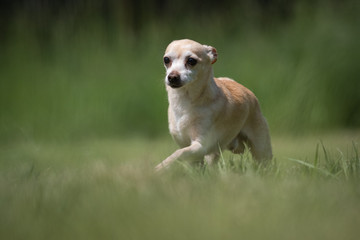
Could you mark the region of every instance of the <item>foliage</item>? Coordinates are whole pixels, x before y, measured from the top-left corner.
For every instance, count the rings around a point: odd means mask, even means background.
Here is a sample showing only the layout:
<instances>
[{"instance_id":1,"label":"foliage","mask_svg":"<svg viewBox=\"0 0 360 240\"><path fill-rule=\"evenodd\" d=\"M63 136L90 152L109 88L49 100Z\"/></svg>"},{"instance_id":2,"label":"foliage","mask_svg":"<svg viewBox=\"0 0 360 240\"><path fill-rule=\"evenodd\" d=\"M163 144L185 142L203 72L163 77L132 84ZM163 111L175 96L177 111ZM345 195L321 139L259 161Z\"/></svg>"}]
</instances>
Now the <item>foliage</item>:
<instances>
[{"instance_id":1,"label":"foliage","mask_svg":"<svg viewBox=\"0 0 360 240\"><path fill-rule=\"evenodd\" d=\"M12 14L3 14L6 27L1 38L0 75L0 139L4 142L13 139L72 139L127 136L137 134L153 137L167 134L166 94L163 84L164 72L161 59L165 47L171 40L179 38L191 38L216 47L219 54L219 60L214 66L216 76L229 76L248 87L258 96L273 133L287 132L298 133L340 128L359 127L360 84L358 66L360 55L358 44L360 40L358 5L351 1L345 1L339 6L335 1L326 3L321 1L314 3L295 1L287 7L279 2L267 6L260 1L253 5L241 0L230 9L224 5L209 5L200 16L189 10L189 15L178 19L179 13L166 15L151 14L136 18L145 12L142 8L134 11L135 16L124 16L122 7L111 1L104 1L104 6L97 2L65 5L41 5L39 0L36 4L13 8ZM210 24L207 14L221 11L221 15L214 14ZM183 0L177 5L181 9L187 6ZM165 12L174 5L163 4ZM129 19L137 19L134 27ZM33 10L39 12L34 18Z\"/></svg>"}]
</instances>

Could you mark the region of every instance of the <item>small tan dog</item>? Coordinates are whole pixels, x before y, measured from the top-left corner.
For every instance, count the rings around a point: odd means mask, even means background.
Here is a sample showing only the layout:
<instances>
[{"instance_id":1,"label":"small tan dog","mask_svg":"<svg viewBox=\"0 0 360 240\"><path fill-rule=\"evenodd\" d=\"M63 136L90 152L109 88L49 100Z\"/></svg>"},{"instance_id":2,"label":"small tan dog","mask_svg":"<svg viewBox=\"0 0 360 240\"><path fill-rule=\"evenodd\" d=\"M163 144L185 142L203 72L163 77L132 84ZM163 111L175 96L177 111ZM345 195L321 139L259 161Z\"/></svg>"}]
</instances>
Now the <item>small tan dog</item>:
<instances>
[{"instance_id":1,"label":"small tan dog","mask_svg":"<svg viewBox=\"0 0 360 240\"><path fill-rule=\"evenodd\" d=\"M204 159L209 164L216 162L219 156L220 149L228 149L235 153L243 153L245 148L244 142L248 145L253 156L257 160L268 160L272 158L272 151L268 126L266 121L261 112L257 98L251 91L233 80L228 78L214 78L212 65L217 59L217 53L215 48L186 39L174 41L167 47L164 58L166 73L165 83L168 94L169 106L168 110L169 128L171 135L181 148L156 166L156 171L167 167L177 160L189 159L196 160Z\"/></svg>"}]
</instances>

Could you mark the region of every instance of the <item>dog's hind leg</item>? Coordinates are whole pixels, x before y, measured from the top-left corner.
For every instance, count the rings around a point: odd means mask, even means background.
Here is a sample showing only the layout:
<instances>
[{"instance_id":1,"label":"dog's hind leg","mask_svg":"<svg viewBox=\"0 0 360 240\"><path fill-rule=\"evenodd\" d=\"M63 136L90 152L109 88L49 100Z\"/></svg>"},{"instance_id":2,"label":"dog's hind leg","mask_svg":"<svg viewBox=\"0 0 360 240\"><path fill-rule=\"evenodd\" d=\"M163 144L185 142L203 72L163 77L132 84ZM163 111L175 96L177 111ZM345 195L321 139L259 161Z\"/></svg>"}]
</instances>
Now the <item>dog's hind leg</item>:
<instances>
[{"instance_id":1,"label":"dog's hind leg","mask_svg":"<svg viewBox=\"0 0 360 240\"><path fill-rule=\"evenodd\" d=\"M236 154L240 154L244 153L246 146L245 148L245 144L248 144L248 139L246 135L242 132L240 132L236 137L230 144L228 147L228 148L232 153Z\"/></svg>"},{"instance_id":2,"label":"dog's hind leg","mask_svg":"<svg viewBox=\"0 0 360 240\"><path fill-rule=\"evenodd\" d=\"M251 152L255 160L260 161L267 160L271 160L273 156L272 153L271 141L270 139L269 128L265 118L263 116L259 116L259 118L252 125L248 127L246 131L246 135L248 138L248 142L250 149Z\"/></svg>"}]
</instances>

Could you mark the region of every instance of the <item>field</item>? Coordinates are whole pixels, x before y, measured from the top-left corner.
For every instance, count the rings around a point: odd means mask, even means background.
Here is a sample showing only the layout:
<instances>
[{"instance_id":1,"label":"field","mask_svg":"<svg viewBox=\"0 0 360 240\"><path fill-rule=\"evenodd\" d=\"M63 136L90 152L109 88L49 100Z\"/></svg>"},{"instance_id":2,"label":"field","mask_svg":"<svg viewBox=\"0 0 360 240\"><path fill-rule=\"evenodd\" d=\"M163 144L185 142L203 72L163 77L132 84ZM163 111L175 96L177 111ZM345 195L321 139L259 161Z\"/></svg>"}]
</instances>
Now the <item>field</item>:
<instances>
[{"instance_id":1,"label":"field","mask_svg":"<svg viewBox=\"0 0 360 240\"><path fill-rule=\"evenodd\" d=\"M169 138L152 140L143 138L119 139L108 139L67 143L26 142L4 145L0 149L1 166L0 179L0 239L7 239L222 239L358 239L360 219L360 180L359 132L340 132L331 134L308 137L274 137L273 142L276 161L266 166L256 166L249 155L237 156L226 153L215 168L202 168L180 163L165 173L155 174L152 168L176 148Z\"/></svg>"},{"instance_id":2,"label":"field","mask_svg":"<svg viewBox=\"0 0 360 240\"><path fill-rule=\"evenodd\" d=\"M179 0L170 1L118 0L74 1L14 0L0 2L0 239L260 239L358 239L360 232L360 110L360 47L360 1L315 0L267 1L239 0L207 1ZM259 100L270 127L275 159L267 165L255 165L248 152L241 156L235 156L224 151L218 165L201 167L179 162L170 170L160 174L154 173L154 167L176 149L167 129L167 105L162 58L166 47L173 39L189 38L216 47L219 56L214 68L215 77L225 76L233 78L253 91Z\"/></svg>"}]
</instances>

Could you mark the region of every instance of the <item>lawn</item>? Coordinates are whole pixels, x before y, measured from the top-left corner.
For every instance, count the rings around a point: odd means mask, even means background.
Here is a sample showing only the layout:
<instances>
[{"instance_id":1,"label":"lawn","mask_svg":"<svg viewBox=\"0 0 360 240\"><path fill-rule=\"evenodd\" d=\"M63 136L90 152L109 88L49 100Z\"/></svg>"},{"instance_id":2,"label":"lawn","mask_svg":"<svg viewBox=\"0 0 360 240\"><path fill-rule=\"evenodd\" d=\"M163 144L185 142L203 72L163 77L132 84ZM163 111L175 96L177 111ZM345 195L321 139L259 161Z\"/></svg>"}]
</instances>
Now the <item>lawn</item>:
<instances>
[{"instance_id":1,"label":"lawn","mask_svg":"<svg viewBox=\"0 0 360 240\"><path fill-rule=\"evenodd\" d=\"M248 154L235 156L225 152L218 165L212 168L201 168L179 163L168 171L160 174L154 173L153 167L177 148L169 137L154 139L135 137L128 139L102 139L67 142L52 142L28 141L2 144L0 148L0 239L7 239L278 239L358 239L360 220L360 186L359 131L343 131L311 136L291 137L278 135L273 137L275 160L266 166L256 166Z\"/></svg>"}]
</instances>

